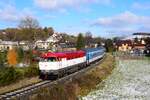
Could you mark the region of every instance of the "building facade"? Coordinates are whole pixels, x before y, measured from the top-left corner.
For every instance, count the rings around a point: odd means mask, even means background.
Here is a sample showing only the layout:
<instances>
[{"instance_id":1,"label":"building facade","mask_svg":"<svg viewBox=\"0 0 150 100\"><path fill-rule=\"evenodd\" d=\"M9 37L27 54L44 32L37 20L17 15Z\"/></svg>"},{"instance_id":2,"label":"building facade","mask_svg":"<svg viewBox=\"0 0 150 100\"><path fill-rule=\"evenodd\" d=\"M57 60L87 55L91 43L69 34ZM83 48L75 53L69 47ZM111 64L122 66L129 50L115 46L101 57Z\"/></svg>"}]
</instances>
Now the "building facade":
<instances>
[{"instance_id":1,"label":"building facade","mask_svg":"<svg viewBox=\"0 0 150 100\"><path fill-rule=\"evenodd\" d=\"M134 52L144 53L144 52L146 49L146 45L147 45L145 40L148 38L150 38L150 33L134 33L133 35L117 41L115 44L115 46L118 51L122 51L127 52L127 51Z\"/></svg>"},{"instance_id":2,"label":"building facade","mask_svg":"<svg viewBox=\"0 0 150 100\"><path fill-rule=\"evenodd\" d=\"M0 51L8 50L14 48L18 47L18 42L8 41L4 41L0 40Z\"/></svg>"}]
</instances>

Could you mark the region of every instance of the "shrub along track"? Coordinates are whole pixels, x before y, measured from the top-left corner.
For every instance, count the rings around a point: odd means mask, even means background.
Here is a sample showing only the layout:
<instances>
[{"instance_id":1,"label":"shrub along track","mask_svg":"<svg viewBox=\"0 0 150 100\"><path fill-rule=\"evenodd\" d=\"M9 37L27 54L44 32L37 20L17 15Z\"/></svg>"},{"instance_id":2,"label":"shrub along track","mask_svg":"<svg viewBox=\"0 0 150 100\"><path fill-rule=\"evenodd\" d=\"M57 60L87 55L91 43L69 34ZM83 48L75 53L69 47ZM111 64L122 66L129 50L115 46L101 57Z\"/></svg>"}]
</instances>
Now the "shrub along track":
<instances>
[{"instance_id":1,"label":"shrub along track","mask_svg":"<svg viewBox=\"0 0 150 100\"><path fill-rule=\"evenodd\" d=\"M49 87L54 86L54 85L59 83L63 84L64 83L68 80L71 80L75 77L77 77L81 75L91 69L95 67L93 66L95 66L101 63L105 58L105 57L104 55L103 59L102 59L99 61L93 64L92 64L89 66L79 71L64 77L54 81L49 81L51 80L45 81L41 81L35 84L29 85L29 86L14 90L10 92L6 93L0 95L0 99L10 99L14 98L19 99L26 99L31 95L35 93L36 93L36 91L45 87Z\"/></svg>"}]
</instances>

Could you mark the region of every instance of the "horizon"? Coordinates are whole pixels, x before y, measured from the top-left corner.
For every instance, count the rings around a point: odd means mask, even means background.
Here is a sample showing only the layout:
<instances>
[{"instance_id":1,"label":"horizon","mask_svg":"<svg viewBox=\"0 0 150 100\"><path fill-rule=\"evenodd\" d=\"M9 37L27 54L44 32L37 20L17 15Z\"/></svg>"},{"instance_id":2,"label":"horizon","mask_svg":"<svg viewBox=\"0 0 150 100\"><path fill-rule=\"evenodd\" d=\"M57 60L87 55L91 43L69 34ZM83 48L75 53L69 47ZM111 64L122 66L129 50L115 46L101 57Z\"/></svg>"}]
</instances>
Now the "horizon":
<instances>
[{"instance_id":1,"label":"horizon","mask_svg":"<svg viewBox=\"0 0 150 100\"><path fill-rule=\"evenodd\" d=\"M57 32L64 32L68 34L75 35L79 33L84 33L89 31L94 35L92 36L108 37L123 36L127 36L137 32L150 32L150 12L148 12L150 9L150 1L148 0L138 0L136 1L126 0L126 2L122 2L122 0L75 0L77 1L71 0L60 0L62 1L56 0L23 0L19 1L15 0L8 0L6 3L6 0L1 0L0 3L0 29L11 28L17 28L19 21L23 18L27 16L30 16L38 20L39 23L41 27L53 27L56 33Z\"/></svg>"}]
</instances>

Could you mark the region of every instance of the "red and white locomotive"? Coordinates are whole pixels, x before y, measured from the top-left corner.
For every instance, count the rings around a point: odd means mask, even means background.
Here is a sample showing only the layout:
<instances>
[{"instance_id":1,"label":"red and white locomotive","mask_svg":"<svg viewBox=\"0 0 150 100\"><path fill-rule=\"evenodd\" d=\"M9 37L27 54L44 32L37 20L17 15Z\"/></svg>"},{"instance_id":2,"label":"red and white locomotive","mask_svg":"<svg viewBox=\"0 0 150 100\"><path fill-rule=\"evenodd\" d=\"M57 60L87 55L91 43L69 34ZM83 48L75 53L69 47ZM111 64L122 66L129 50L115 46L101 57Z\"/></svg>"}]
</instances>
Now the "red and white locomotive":
<instances>
[{"instance_id":1,"label":"red and white locomotive","mask_svg":"<svg viewBox=\"0 0 150 100\"><path fill-rule=\"evenodd\" d=\"M70 52L61 52L53 53L51 52L45 53L40 57L42 58L40 62L39 62L40 78L43 79L56 79L56 78L64 76L65 74L69 74L74 72L86 66L86 55L84 51L74 51Z\"/></svg>"},{"instance_id":2,"label":"red and white locomotive","mask_svg":"<svg viewBox=\"0 0 150 100\"><path fill-rule=\"evenodd\" d=\"M99 47L95 48L89 48L78 51L62 52L56 52L52 53L52 52L45 53L40 57L42 58L39 63L40 77L42 79L55 79L64 76L64 75L72 73L77 71L103 58L105 54L105 48L103 47Z\"/></svg>"}]
</instances>

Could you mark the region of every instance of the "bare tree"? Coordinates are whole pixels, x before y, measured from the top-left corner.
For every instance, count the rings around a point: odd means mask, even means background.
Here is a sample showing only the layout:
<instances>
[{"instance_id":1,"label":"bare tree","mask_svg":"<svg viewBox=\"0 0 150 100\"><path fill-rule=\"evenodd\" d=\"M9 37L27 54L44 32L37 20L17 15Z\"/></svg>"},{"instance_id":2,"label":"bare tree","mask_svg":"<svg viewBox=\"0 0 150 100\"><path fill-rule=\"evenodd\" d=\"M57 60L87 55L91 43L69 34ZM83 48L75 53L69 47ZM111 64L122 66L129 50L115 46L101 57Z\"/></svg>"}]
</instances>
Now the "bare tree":
<instances>
[{"instance_id":1,"label":"bare tree","mask_svg":"<svg viewBox=\"0 0 150 100\"><path fill-rule=\"evenodd\" d=\"M31 29L35 29L39 28L39 21L38 23L37 19L34 18L29 16L27 16L21 20L19 24L19 28L23 29L24 28Z\"/></svg>"},{"instance_id":2,"label":"bare tree","mask_svg":"<svg viewBox=\"0 0 150 100\"><path fill-rule=\"evenodd\" d=\"M85 35L85 42L87 46L91 46L89 45L93 42L92 33L91 32L86 32Z\"/></svg>"},{"instance_id":3,"label":"bare tree","mask_svg":"<svg viewBox=\"0 0 150 100\"><path fill-rule=\"evenodd\" d=\"M19 27L21 31L20 30L20 34L23 40L31 41L30 42L30 43L34 42L36 39L37 30L39 27L39 22L37 21L38 20L31 17L27 16L28 17L23 18L20 22L18 26Z\"/></svg>"}]
</instances>

